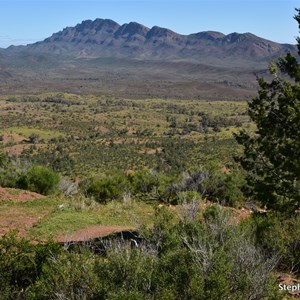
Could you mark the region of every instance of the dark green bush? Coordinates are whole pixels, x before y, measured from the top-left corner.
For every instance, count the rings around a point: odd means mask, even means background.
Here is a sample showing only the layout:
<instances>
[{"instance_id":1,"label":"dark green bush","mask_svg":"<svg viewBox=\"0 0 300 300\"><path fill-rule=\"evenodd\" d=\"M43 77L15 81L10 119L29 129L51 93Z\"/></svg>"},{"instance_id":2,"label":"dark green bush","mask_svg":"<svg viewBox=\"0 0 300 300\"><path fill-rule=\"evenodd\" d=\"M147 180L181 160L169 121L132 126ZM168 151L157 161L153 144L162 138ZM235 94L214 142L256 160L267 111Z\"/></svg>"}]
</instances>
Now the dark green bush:
<instances>
[{"instance_id":1,"label":"dark green bush","mask_svg":"<svg viewBox=\"0 0 300 300\"><path fill-rule=\"evenodd\" d=\"M225 181L224 179L224 184L223 199L225 200L225 204L229 206L236 207L238 207L245 203L246 198L244 192L247 189L245 176L239 172L235 171L231 172L233 173L226 174Z\"/></svg>"},{"instance_id":2,"label":"dark green bush","mask_svg":"<svg viewBox=\"0 0 300 300\"><path fill-rule=\"evenodd\" d=\"M121 192L117 184L109 178L103 178L105 179L97 180L93 180L92 183L88 186L86 191L88 196L93 196L97 202L101 202L105 203L108 199L109 200L119 197L121 194Z\"/></svg>"},{"instance_id":3,"label":"dark green bush","mask_svg":"<svg viewBox=\"0 0 300 300\"><path fill-rule=\"evenodd\" d=\"M176 183L172 185L172 191L178 195L182 192L197 192L203 198L205 198L211 201L235 207L242 205L245 201L245 197L243 191L245 190L246 182L244 176L240 172L233 170L231 173L227 174L221 171L219 166L209 166L206 168L201 168L194 170L190 170L181 174Z\"/></svg>"},{"instance_id":4,"label":"dark green bush","mask_svg":"<svg viewBox=\"0 0 300 300\"><path fill-rule=\"evenodd\" d=\"M33 166L25 173L20 176L17 181L17 187L39 193L44 195L48 195L55 192L57 190L59 181L60 178L58 174L52 171L46 167L40 166Z\"/></svg>"},{"instance_id":5,"label":"dark green bush","mask_svg":"<svg viewBox=\"0 0 300 300\"><path fill-rule=\"evenodd\" d=\"M130 185L125 176L120 174L108 175L110 174L104 174L98 178L93 178L86 188L86 194L89 196L93 196L98 203L104 203L110 200L117 199L121 197L125 193L129 191Z\"/></svg>"},{"instance_id":6,"label":"dark green bush","mask_svg":"<svg viewBox=\"0 0 300 300\"><path fill-rule=\"evenodd\" d=\"M153 191L153 189L157 188L159 184L159 182L157 174L148 170L140 170L136 172L128 175L129 180L132 186L132 189L134 193L149 193Z\"/></svg>"},{"instance_id":7,"label":"dark green bush","mask_svg":"<svg viewBox=\"0 0 300 300\"><path fill-rule=\"evenodd\" d=\"M175 299L189 300L206 299L216 300L229 299L239 300L244 299L282 299L278 295L278 287L272 273L275 263L273 256L267 257L254 242L248 227L232 224L225 211L221 209L206 214L211 216L206 218L205 222L193 221L186 223L179 222L173 213L166 208L161 208L156 211L154 226L149 229L145 229L137 246L133 246L130 242L120 238L109 239L103 244L105 248L105 256L96 255L88 249L83 247L78 247L69 252L50 245L33 245L26 241L13 239L5 237L0 240L0 290L2 299L68 299L72 300L87 299L130 299L134 300L143 299ZM94 250L98 249L95 244L89 244Z\"/></svg>"},{"instance_id":8,"label":"dark green bush","mask_svg":"<svg viewBox=\"0 0 300 300\"><path fill-rule=\"evenodd\" d=\"M55 254L61 252L62 248L57 244L51 242L44 244L33 244L22 238L17 238L15 232L11 232L0 238L0 289L1 299L26 299L26 292L33 282L38 278L41 273L43 266L50 257Z\"/></svg>"},{"instance_id":9,"label":"dark green bush","mask_svg":"<svg viewBox=\"0 0 300 300\"><path fill-rule=\"evenodd\" d=\"M219 214L220 214L220 209L222 209L215 204L212 205L206 208L203 212L203 216L205 221L212 221L217 219Z\"/></svg>"},{"instance_id":10,"label":"dark green bush","mask_svg":"<svg viewBox=\"0 0 300 300\"><path fill-rule=\"evenodd\" d=\"M131 189L134 194L143 194L142 199L155 200L169 203L173 199L175 195L173 193L169 188L173 180L173 176L166 176L157 172L153 170L141 170L128 175L128 179L131 185Z\"/></svg>"},{"instance_id":11,"label":"dark green bush","mask_svg":"<svg viewBox=\"0 0 300 300\"><path fill-rule=\"evenodd\" d=\"M101 296L100 283L94 269L96 259L97 261L97 256L94 256L90 251L85 251L81 253L74 253L62 252L58 254L53 254L51 258L44 264L39 277L31 286L28 292L28 299L68 299L72 300L91 299L102 299L100 298L93 298L97 295Z\"/></svg>"},{"instance_id":12,"label":"dark green bush","mask_svg":"<svg viewBox=\"0 0 300 300\"><path fill-rule=\"evenodd\" d=\"M270 253L279 257L279 264L283 271L290 271L300 274L300 215L291 216L288 220L285 215L277 214L273 213L265 214L256 213L252 221L255 225L257 242L259 246L263 247L267 253Z\"/></svg>"},{"instance_id":13,"label":"dark green bush","mask_svg":"<svg viewBox=\"0 0 300 300\"><path fill-rule=\"evenodd\" d=\"M219 167L215 166L209 166L207 170L208 174L207 178L202 182L202 192L208 200L230 206L234 207L238 207L244 204L246 199L244 192L247 189L245 177L240 171L234 169L227 173L222 172Z\"/></svg>"}]
</instances>

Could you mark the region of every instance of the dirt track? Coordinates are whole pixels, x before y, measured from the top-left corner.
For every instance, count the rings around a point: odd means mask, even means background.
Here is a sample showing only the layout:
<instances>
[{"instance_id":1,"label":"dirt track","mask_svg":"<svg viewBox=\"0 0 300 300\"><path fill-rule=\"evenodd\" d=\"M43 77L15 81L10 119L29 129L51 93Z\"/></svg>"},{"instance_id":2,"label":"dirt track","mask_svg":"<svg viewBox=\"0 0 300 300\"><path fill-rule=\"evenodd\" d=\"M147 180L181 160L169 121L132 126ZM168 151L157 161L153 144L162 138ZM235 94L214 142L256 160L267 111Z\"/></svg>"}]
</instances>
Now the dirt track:
<instances>
[{"instance_id":1,"label":"dirt track","mask_svg":"<svg viewBox=\"0 0 300 300\"><path fill-rule=\"evenodd\" d=\"M58 237L56 240L61 243L66 242L79 242L88 241L96 238L103 237L110 235L114 233L125 231L131 231L135 229L133 227L123 226L109 226L95 225L97 226L93 226L83 229L81 229L71 234Z\"/></svg>"},{"instance_id":2,"label":"dirt track","mask_svg":"<svg viewBox=\"0 0 300 300\"><path fill-rule=\"evenodd\" d=\"M0 211L0 237L11 230L17 230L19 235L25 237L27 236L27 230L32 227L42 218L46 216L48 212L44 210L39 214L29 211L22 207L15 207L10 210L3 209L5 210ZM126 226L119 226L111 225L107 226L99 225L95 225L87 228L80 229L78 231L57 236L55 240L61 243L68 242L80 242L89 241L98 238L107 236L119 232L136 230L132 227ZM23 190L4 188L0 187L0 203L11 202L25 202L45 197L39 194ZM250 217L251 211L243 208L241 209L228 208L233 212L232 219L233 223L237 223L244 219ZM204 209L211 205L211 203L203 203L201 209ZM169 209L176 209L172 207Z\"/></svg>"},{"instance_id":3,"label":"dirt track","mask_svg":"<svg viewBox=\"0 0 300 300\"><path fill-rule=\"evenodd\" d=\"M0 236L2 236L11 230L17 230L19 236L23 236L26 237L26 231L41 219L45 216L45 213L40 215L32 214L28 213L28 211L23 210L22 207L14 207L14 209L9 211L4 210L0 212ZM126 226L102 226L93 226L86 228L80 230L70 234L65 234L64 236L60 236L55 239L59 242L66 242L71 241L75 242L86 241L94 239L99 237L103 237L117 232L134 230L134 228ZM22 190L15 189L5 188L0 187L0 203L9 202L25 202L33 200L44 197L44 196L36 193Z\"/></svg>"}]
</instances>

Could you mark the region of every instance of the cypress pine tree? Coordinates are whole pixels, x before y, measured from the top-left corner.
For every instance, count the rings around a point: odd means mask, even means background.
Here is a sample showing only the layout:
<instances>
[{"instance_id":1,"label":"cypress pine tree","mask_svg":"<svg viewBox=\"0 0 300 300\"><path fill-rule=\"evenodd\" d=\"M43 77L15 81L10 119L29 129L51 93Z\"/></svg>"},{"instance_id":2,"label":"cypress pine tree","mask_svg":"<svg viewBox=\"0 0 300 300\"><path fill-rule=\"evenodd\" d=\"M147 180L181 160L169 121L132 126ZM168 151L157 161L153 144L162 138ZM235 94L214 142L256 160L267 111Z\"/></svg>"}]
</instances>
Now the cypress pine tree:
<instances>
[{"instance_id":1,"label":"cypress pine tree","mask_svg":"<svg viewBox=\"0 0 300 300\"><path fill-rule=\"evenodd\" d=\"M259 200L268 208L275 210L293 213L300 205L300 66L296 58L290 52L284 57L279 58L277 63L270 63L269 70L273 78L271 82L267 82L262 78L258 78L259 89L258 96L251 100L248 104L248 109L250 118L256 125L256 130L254 134L245 131L245 130L235 135L236 141L244 147L244 153L238 160L247 172L247 178L255 196ZM297 15L294 17L297 22L300 30L300 9L296 9ZM298 54L300 55L300 37L297 37Z\"/></svg>"}]
</instances>

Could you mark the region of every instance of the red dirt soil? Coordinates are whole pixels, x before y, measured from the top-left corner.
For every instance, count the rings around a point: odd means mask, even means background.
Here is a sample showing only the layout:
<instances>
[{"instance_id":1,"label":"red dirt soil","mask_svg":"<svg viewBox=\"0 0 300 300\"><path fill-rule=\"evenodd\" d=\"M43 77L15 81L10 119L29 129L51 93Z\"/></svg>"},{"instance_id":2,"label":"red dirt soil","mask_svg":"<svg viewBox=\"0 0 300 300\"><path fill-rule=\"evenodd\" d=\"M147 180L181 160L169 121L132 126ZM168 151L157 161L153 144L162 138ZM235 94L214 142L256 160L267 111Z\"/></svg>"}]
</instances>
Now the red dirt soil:
<instances>
[{"instance_id":1,"label":"red dirt soil","mask_svg":"<svg viewBox=\"0 0 300 300\"><path fill-rule=\"evenodd\" d=\"M124 231L131 231L135 229L133 227L123 226L107 226L97 225L95 226L91 226L87 228L79 230L71 234L63 236L56 238L56 242L57 241L61 243L68 242L82 242L92 240L98 238L103 237L116 233Z\"/></svg>"},{"instance_id":2,"label":"red dirt soil","mask_svg":"<svg viewBox=\"0 0 300 300\"><path fill-rule=\"evenodd\" d=\"M2 236L11 230L17 230L19 236L26 237L26 230L31 227L42 218L46 214L38 216L36 215L31 215L25 212L20 208L15 208L14 210L8 211L2 211L0 214L0 236ZM18 202L25 202L33 200L44 197L44 196L33 192L21 190L10 188L4 188L0 187L0 203L9 201Z\"/></svg>"},{"instance_id":3,"label":"red dirt soil","mask_svg":"<svg viewBox=\"0 0 300 300\"><path fill-rule=\"evenodd\" d=\"M0 202L4 201L8 201L25 202L40 198L43 198L44 196L37 193L28 191L15 189L11 188L4 188L0 187Z\"/></svg>"},{"instance_id":4,"label":"red dirt soil","mask_svg":"<svg viewBox=\"0 0 300 300\"><path fill-rule=\"evenodd\" d=\"M278 274L277 279L278 284L291 285L298 285L300 282L300 280L298 280L291 275L291 274L284 273L282 274ZM295 292L290 291L288 292L290 296L291 297L282 299L285 300L290 299L288 300L299 299L300 297L300 292L298 291L293 291Z\"/></svg>"},{"instance_id":5,"label":"red dirt soil","mask_svg":"<svg viewBox=\"0 0 300 300\"><path fill-rule=\"evenodd\" d=\"M0 237L10 230L17 229L20 236L26 236L26 230L31 227L47 214L46 212L40 215L32 215L24 213L21 208L15 208L15 210L7 212L3 211L0 215ZM112 234L124 231L131 231L135 228L126 226L107 226L98 225L94 226L91 226L87 228L81 229L73 233L62 235L57 237L56 240L61 243L66 242L81 242L107 236ZM7 201L20 202L24 202L44 197L42 195L32 192L22 190L0 187L0 204ZM233 212L233 222L237 223L244 219L249 217L252 212L246 209L236 209L230 208ZM212 203L202 203L201 208L204 209ZM174 209L176 208L171 206L170 209Z\"/></svg>"},{"instance_id":6,"label":"red dirt soil","mask_svg":"<svg viewBox=\"0 0 300 300\"><path fill-rule=\"evenodd\" d=\"M17 213L15 214L11 212L6 216L2 213L1 212L0 223L0 237L12 230L16 230L18 236L26 237L27 235L27 230L40 220L43 216L39 216L21 215Z\"/></svg>"}]
</instances>

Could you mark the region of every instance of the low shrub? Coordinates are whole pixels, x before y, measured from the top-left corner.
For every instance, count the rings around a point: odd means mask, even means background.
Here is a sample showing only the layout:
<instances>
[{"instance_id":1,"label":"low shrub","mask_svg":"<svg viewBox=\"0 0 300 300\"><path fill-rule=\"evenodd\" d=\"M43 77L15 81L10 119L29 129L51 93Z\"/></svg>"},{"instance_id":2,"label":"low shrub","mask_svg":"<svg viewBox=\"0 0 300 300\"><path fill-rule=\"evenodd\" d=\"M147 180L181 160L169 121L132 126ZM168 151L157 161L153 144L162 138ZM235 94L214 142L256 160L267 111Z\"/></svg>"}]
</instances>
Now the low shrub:
<instances>
[{"instance_id":1,"label":"low shrub","mask_svg":"<svg viewBox=\"0 0 300 300\"><path fill-rule=\"evenodd\" d=\"M199 202L201 199L201 198L200 194L194 191L183 191L178 193L179 203L183 204L187 204L192 202L195 201Z\"/></svg>"},{"instance_id":2,"label":"low shrub","mask_svg":"<svg viewBox=\"0 0 300 300\"><path fill-rule=\"evenodd\" d=\"M72 300L87 299L171 299L209 299L213 300L222 299L281 299L273 272L277 262L273 255L266 256L263 250L256 244L249 228L230 222L226 210L213 208L206 212L207 216L204 222L193 220L183 223L178 221L174 213L164 207L157 209L153 228L145 229L135 244L121 237L108 238L103 244L105 256L95 254L89 249L98 250L97 243L90 242L86 244L90 249L80 246L72 248L69 253L61 247L59 252L54 246L44 245L33 245L23 240L21 241L4 237L0 241L0 285L1 299L68 299Z\"/></svg>"},{"instance_id":3,"label":"low shrub","mask_svg":"<svg viewBox=\"0 0 300 300\"><path fill-rule=\"evenodd\" d=\"M245 203L246 199L245 194L246 189L247 189L245 176L239 172L235 171L231 172L233 173L227 174L226 175L226 179L225 177L224 184L223 197L226 205L233 207L238 207Z\"/></svg>"},{"instance_id":4,"label":"low shrub","mask_svg":"<svg viewBox=\"0 0 300 300\"><path fill-rule=\"evenodd\" d=\"M243 174L237 170L233 170L229 173L223 173L220 169L215 167L211 167L208 171L209 176L203 183L203 192L207 199L214 202L233 207L237 207L242 206L245 202L246 198L244 192L247 188L246 184L246 180Z\"/></svg>"},{"instance_id":5,"label":"low shrub","mask_svg":"<svg viewBox=\"0 0 300 300\"><path fill-rule=\"evenodd\" d=\"M92 196L97 202L101 203L105 203L110 200L118 199L125 193L129 191L130 185L125 176L117 174L111 175L107 175L103 174L103 175L99 177L93 178L86 188L86 192L87 196Z\"/></svg>"},{"instance_id":6,"label":"low shrub","mask_svg":"<svg viewBox=\"0 0 300 300\"><path fill-rule=\"evenodd\" d=\"M157 172L153 170L141 170L128 175L128 179L131 185L131 189L134 194L139 195L143 194L142 199L155 200L162 202L170 203L175 195L169 188L173 180L173 176L166 176Z\"/></svg>"},{"instance_id":7,"label":"low shrub","mask_svg":"<svg viewBox=\"0 0 300 300\"><path fill-rule=\"evenodd\" d=\"M34 244L23 238L18 238L15 232L11 232L0 238L0 287L1 299L27 299L26 296L27 290L36 279L40 276L43 266L51 256L61 252L61 248L58 244L51 242L43 244Z\"/></svg>"},{"instance_id":8,"label":"low shrub","mask_svg":"<svg viewBox=\"0 0 300 300\"><path fill-rule=\"evenodd\" d=\"M5 153L0 151L0 186L4 187L8 187L12 188L16 186L16 182L19 175L19 169L17 168L15 163L13 163L12 159Z\"/></svg>"},{"instance_id":9,"label":"low shrub","mask_svg":"<svg viewBox=\"0 0 300 300\"><path fill-rule=\"evenodd\" d=\"M279 265L283 271L292 272L300 274L300 217L298 214L287 219L285 215L271 213L265 214L255 213L252 222L253 222L256 233L257 244L264 249L268 253L279 256Z\"/></svg>"},{"instance_id":10,"label":"low shrub","mask_svg":"<svg viewBox=\"0 0 300 300\"><path fill-rule=\"evenodd\" d=\"M68 299L72 300L91 299L98 299L94 296L101 294L99 289L100 283L94 270L95 260L98 258L90 252L86 251L82 253L71 253L63 252L57 255L54 255L44 264L39 277L30 288L28 292L28 299Z\"/></svg>"},{"instance_id":11,"label":"low shrub","mask_svg":"<svg viewBox=\"0 0 300 300\"><path fill-rule=\"evenodd\" d=\"M158 176L156 173L149 170L140 170L136 172L128 175L128 178L131 184L133 192L136 193L149 193L153 191L153 189L157 188L159 184L159 181Z\"/></svg>"},{"instance_id":12,"label":"low shrub","mask_svg":"<svg viewBox=\"0 0 300 300\"><path fill-rule=\"evenodd\" d=\"M41 166L33 166L26 172L20 175L18 179L16 184L18 188L26 189L35 192L45 195L51 194L57 191L60 178L58 174L50 170L49 168Z\"/></svg>"}]
</instances>

